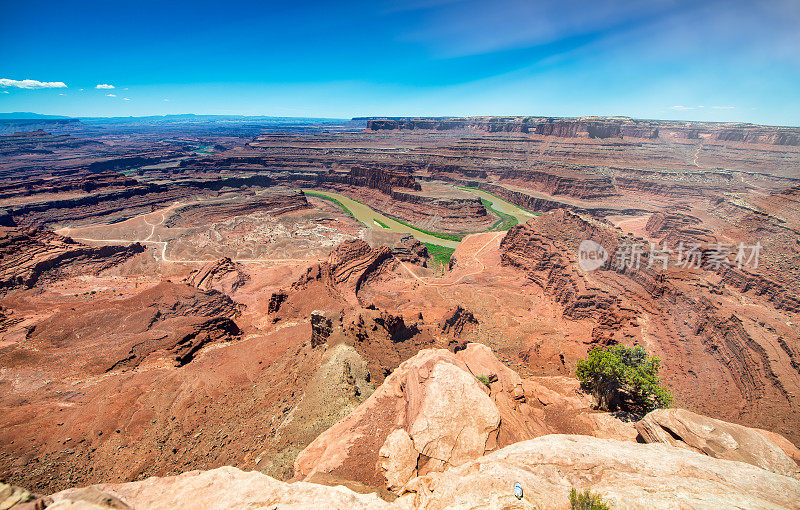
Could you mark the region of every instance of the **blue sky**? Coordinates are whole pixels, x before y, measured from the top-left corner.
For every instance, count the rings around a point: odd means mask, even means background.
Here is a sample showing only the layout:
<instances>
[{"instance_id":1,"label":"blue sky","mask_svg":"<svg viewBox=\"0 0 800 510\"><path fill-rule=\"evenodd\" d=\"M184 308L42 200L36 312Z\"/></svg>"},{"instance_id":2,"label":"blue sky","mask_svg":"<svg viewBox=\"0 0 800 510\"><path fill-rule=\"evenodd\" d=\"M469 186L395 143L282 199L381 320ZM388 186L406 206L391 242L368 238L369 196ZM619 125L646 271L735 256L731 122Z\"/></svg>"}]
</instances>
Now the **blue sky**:
<instances>
[{"instance_id":1,"label":"blue sky","mask_svg":"<svg viewBox=\"0 0 800 510\"><path fill-rule=\"evenodd\" d=\"M0 1L0 111L20 111L81 116L113 116L181 113L340 117L370 115L627 115L636 117L750 122L800 125L800 0L654 0L646 1L612 0L511 1L435 0L333 2L205 1Z\"/></svg>"}]
</instances>

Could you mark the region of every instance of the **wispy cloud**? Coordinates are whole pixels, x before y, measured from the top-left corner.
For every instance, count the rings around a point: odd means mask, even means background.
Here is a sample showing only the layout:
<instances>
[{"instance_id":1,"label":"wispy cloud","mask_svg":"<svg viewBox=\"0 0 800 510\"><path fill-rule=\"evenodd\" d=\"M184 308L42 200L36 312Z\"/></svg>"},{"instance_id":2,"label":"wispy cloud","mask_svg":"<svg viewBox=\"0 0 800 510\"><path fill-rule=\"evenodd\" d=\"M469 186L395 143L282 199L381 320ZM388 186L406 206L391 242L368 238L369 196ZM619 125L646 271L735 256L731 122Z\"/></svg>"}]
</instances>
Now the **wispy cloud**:
<instances>
[{"instance_id":1,"label":"wispy cloud","mask_svg":"<svg viewBox=\"0 0 800 510\"><path fill-rule=\"evenodd\" d=\"M97 84L96 87L96 89L114 89L115 87L113 85L109 84Z\"/></svg>"},{"instance_id":2,"label":"wispy cloud","mask_svg":"<svg viewBox=\"0 0 800 510\"><path fill-rule=\"evenodd\" d=\"M712 106L713 109L734 109L737 107L733 106Z\"/></svg>"},{"instance_id":3,"label":"wispy cloud","mask_svg":"<svg viewBox=\"0 0 800 510\"><path fill-rule=\"evenodd\" d=\"M125 97L127 98L123 98L124 101L129 101L132 99Z\"/></svg>"},{"instance_id":4,"label":"wispy cloud","mask_svg":"<svg viewBox=\"0 0 800 510\"><path fill-rule=\"evenodd\" d=\"M679 105L674 105L676 106L671 106L670 109L678 111L684 111L691 110L695 109L695 107Z\"/></svg>"},{"instance_id":5,"label":"wispy cloud","mask_svg":"<svg viewBox=\"0 0 800 510\"><path fill-rule=\"evenodd\" d=\"M106 94L107 97L118 97L114 94L108 93L110 94Z\"/></svg>"},{"instance_id":6,"label":"wispy cloud","mask_svg":"<svg viewBox=\"0 0 800 510\"><path fill-rule=\"evenodd\" d=\"M169 99L165 98L164 97L163 101L168 102L169 102Z\"/></svg>"},{"instance_id":7,"label":"wispy cloud","mask_svg":"<svg viewBox=\"0 0 800 510\"><path fill-rule=\"evenodd\" d=\"M2 93L9 94L9 92L7 91L2 91Z\"/></svg>"},{"instance_id":8,"label":"wispy cloud","mask_svg":"<svg viewBox=\"0 0 800 510\"><path fill-rule=\"evenodd\" d=\"M44 82L36 80L27 79L23 80L16 80L5 78L0 78L0 87L12 87L24 89L60 88L67 88L67 85L63 82Z\"/></svg>"}]
</instances>

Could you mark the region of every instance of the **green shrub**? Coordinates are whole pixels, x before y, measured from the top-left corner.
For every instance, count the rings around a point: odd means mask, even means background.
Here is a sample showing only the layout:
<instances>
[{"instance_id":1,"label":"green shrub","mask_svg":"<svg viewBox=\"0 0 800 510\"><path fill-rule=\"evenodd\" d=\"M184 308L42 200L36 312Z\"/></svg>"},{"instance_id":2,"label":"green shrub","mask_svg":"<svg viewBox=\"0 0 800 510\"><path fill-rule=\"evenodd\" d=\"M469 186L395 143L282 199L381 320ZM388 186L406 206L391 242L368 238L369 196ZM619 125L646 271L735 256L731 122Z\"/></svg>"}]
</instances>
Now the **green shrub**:
<instances>
[{"instance_id":1,"label":"green shrub","mask_svg":"<svg viewBox=\"0 0 800 510\"><path fill-rule=\"evenodd\" d=\"M587 489L582 492L578 492L575 488L571 488L569 497L572 510L610 510L609 506L604 502L601 496L592 493Z\"/></svg>"},{"instance_id":2,"label":"green shrub","mask_svg":"<svg viewBox=\"0 0 800 510\"><path fill-rule=\"evenodd\" d=\"M586 359L578 361L576 373L584 389L591 392L597 400L598 409L612 411L620 410L640 414L644 414L656 408L669 407L673 401L669 391L662 386L658 374L660 367L660 360L656 357L649 356L644 348L640 346L629 348L622 345L617 345L605 349L601 348L593 348Z\"/></svg>"},{"instance_id":3,"label":"green shrub","mask_svg":"<svg viewBox=\"0 0 800 510\"><path fill-rule=\"evenodd\" d=\"M490 380L488 376L484 375L475 375L476 379L480 382L484 384L485 386L490 388L491 386Z\"/></svg>"}]
</instances>

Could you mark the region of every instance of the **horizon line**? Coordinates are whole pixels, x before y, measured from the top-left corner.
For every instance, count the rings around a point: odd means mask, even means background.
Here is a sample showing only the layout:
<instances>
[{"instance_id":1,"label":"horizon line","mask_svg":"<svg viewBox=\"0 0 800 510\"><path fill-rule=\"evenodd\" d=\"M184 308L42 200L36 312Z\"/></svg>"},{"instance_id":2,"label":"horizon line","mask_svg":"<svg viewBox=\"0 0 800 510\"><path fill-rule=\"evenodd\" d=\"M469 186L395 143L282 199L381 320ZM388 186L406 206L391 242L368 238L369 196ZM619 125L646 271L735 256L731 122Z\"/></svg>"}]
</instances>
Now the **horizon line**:
<instances>
[{"instance_id":1,"label":"horizon line","mask_svg":"<svg viewBox=\"0 0 800 510\"><path fill-rule=\"evenodd\" d=\"M384 119L388 120L461 119L499 117L525 118L584 119L589 118L612 119L625 119L647 121L659 121L716 124L742 124L767 127L800 128L800 124L796 125L780 124L767 124L739 121L729 121L670 119L650 117L634 117L627 115L591 115L567 116L516 114L485 114L444 116L440 115L425 116L413 115L362 115L347 117L288 116L264 114L240 114L236 113L222 114L192 113L193 112L162 114L136 115L123 116L119 115L100 116L96 115L81 115L77 116L53 114L42 114L34 112L0 112L0 120L17 120L112 119L135 119L139 118L195 116L200 117L233 117L287 119L305 119L339 121L360 121ZM35 116L33 117L7 117L15 114Z\"/></svg>"}]
</instances>

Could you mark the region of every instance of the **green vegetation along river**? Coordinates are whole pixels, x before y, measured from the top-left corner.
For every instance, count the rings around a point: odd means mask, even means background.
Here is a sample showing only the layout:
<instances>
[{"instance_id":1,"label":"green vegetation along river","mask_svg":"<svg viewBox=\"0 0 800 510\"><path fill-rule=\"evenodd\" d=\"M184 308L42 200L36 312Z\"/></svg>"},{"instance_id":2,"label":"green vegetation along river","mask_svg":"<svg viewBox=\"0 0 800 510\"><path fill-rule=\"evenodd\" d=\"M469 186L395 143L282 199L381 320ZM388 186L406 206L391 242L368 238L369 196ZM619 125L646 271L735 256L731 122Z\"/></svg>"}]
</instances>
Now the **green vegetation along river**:
<instances>
[{"instance_id":1,"label":"green vegetation along river","mask_svg":"<svg viewBox=\"0 0 800 510\"><path fill-rule=\"evenodd\" d=\"M474 188L458 188L471 193L491 203L492 208L502 213L510 215L516 218L518 223L524 223L537 215L521 208L494 195L485 191Z\"/></svg>"},{"instance_id":2,"label":"green vegetation along river","mask_svg":"<svg viewBox=\"0 0 800 510\"><path fill-rule=\"evenodd\" d=\"M459 243L455 241L442 239L426 233L401 223L374 210L368 206L360 202L346 196L333 192L308 189L301 190L307 194L326 196L337 201L343 206L359 221L370 228L381 229L386 229L395 232L409 233L413 235L422 242L453 248L457 247Z\"/></svg>"},{"instance_id":3,"label":"green vegetation along river","mask_svg":"<svg viewBox=\"0 0 800 510\"><path fill-rule=\"evenodd\" d=\"M385 229L395 232L409 233L415 236L420 242L451 248L458 247L459 241L442 238L412 227L380 213L359 201L338 193L311 189L303 189L303 193L325 197L336 202L359 221L370 228ZM482 190L461 188L491 203L491 207L495 210L514 217L519 222L526 222L535 215Z\"/></svg>"}]
</instances>

